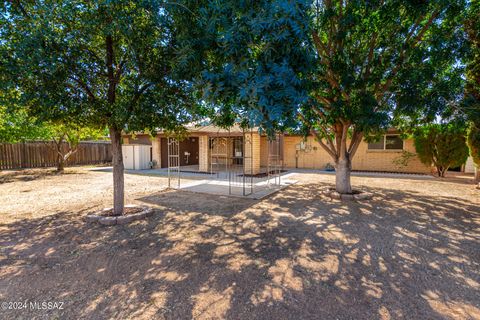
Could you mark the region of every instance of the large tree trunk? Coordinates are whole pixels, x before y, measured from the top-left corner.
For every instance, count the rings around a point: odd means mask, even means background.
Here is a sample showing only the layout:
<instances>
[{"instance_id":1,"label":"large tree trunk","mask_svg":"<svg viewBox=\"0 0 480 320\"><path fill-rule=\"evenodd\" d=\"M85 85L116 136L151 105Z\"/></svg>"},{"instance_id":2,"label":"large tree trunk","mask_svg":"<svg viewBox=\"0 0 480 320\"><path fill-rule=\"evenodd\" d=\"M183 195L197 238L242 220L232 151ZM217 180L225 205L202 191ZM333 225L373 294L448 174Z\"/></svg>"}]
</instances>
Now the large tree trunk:
<instances>
[{"instance_id":1,"label":"large tree trunk","mask_svg":"<svg viewBox=\"0 0 480 320\"><path fill-rule=\"evenodd\" d=\"M350 180L351 173L351 160L348 157L340 159L336 162L336 191L342 194L352 194L351 179Z\"/></svg>"},{"instance_id":2,"label":"large tree trunk","mask_svg":"<svg viewBox=\"0 0 480 320\"><path fill-rule=\"evenodd\" d=\"M351 179L351 161L355 154L363 138L363 133L354 127L350 139L350 143L348 143L349 130L353 125L348 121L340 121L328 128L325 126L321 126L322 135L314 129L310 131L316 137L318 142L325 151L331 156L335 163L336 175L336 191L342 194L352 194ZM306 124L306 120L301 114L300 117ZM317 113L321 113L318 109Z\"/></svg>"},{"instance_id":3,"label":"large tree trunk","mask_svg":"<svg viewBox=\"0 0 480 320\"><path fill-rule=\"evenodd\" d=\"M110 128L110 135L112 146L112 153L113 157L112 161L113 165L113 178L114 200L114 215L122 215L124 212L124 168L122 151L121 138L121 130L114 128Z\"/></svg>"}]
</instances>

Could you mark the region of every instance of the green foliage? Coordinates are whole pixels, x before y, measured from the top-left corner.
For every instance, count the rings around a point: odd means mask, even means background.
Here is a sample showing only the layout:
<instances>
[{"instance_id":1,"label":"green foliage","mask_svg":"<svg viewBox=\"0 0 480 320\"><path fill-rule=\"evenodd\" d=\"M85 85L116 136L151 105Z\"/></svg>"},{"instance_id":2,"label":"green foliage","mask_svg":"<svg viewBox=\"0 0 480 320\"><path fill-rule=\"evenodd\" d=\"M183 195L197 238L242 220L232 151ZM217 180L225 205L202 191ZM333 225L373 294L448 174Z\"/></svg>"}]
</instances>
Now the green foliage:
<instances>
[{"instance_id":1,"label":"green foliage","mask_svg":"<svg viewBox=\"0 0 480 320\"><path fill-rule=\"evenodd\" d=\"M168 6L162 1L123 1L48 0L39 2L7 2L2 5L3 13L0 19L0 38L9 40L0 45L0 59L7 73L15 78L5 78L3 82L20 89L19 103L27 107L29 113L41 120L68 123L73 122L83 125L130 130L137 130L161 128L175 129L180 123L192 120L185 109L194 105L189 82L176 71L176 46L173 37L176 33L175 16L185 14L185 10L178 6Z\"/></svg>"},{"instance_id":2,"label":"green foliage","mask_svg":"<svg viewBox=\"0 0 480 320\"><path fill-rule=\"evenodd\" d=\"M175 130L184 123L192 121L190 110L198 104L193 94L190 71L178 62L179 50L176 39L179 31L190 28L184 24L192 20L183 18L191 13L180 3L171 3L160 0L137 1L129 0L102 0L98 1L82 0L4 1L0 6L0 82L10 88L18 89L20 93L19 104L26 107L29 114L42 121L100 128L108 127L113 149L114 203L115 214L124 214L124 177L121 138L122 131L135 131L163 129Z\"/></svg>"},{"instance_id":3,"label":"green foliage","mask_svg":"<svg viewBox=\"0 0 480 320\"><path fill-rule=\"evenodd\" d=\"M466 76L467 81L465 89L465 97L461 109L466 116L467 121L471 123L467 135L467 142L470 149L470 153L476 166L480 168L480 22L480 2L476 1L472 1L468 10L468 15L465 21L465 29L468 36L467 38L470 50L467 61Z\"/></svg>"},{"instance_id":4,"label":"green foliage","mask_svg":"<svg viewBox=\"0 0 480 320\"><path fill-rule=\"evenodd\" d=\"M82 140L99 140L105 132L94 128L83 127L73 124L52 124L47 124L47 128L49 129L51 138L54 143L54 147L57 154L57 172L63 172L65 164L73 154L77 152L79 144ZM64 148L64 143L66 143L68 147Z\"/></svg>"},{"instance_id":5,"label":"green foliage","mask_svg":"<svg viewBox=\"0 0 480 320\"><path fill-rule=\"evenodd\" d=\"M443 177L446 171L451 167L459 166L465 163L468 156L468 148L466 144L465 129L463 126L456 123L450 123L446 124L430 124L417 129L414 134L414 142L417 154L422 163L429 165L434 165L437 169L439 176Z\"/></svg>"},{"instance_id":6,"label":"green foliage","mask_svg":"<svg viewBox=\"0 0 480 320\"><path fill-rule=\"evenodd\" d=\"M313 14L311 43L317 53L314 71L311 76L312 84L312 103L303 109L306 124L313 127L323 136L335 134L334 126L347 124L350 129L368 135L384 130L393 125L405 122L429 122L445 109L448 103L457 100L462 87L462 67L457 63L463 52L463 35L460 27L465 5L465 1L398 1L368 2L362 1L334 2L317 2L315 6L317 11Z\"/></svg>"},{"instance_id":7,"label":"green foliage","mask_svg":"<svg viewBox=\"0 0 480 320\"><path fill-rule=\"evenodd\" d=\"M470 155L471 155L475 164L479 169L480 167L480 128L474 125L472 122L467 133L467 143L469 147L470 151Z\"/></svg>"},{"instance_id":8,"label":"green foliage","mask_svg":"<svg viewBox=\"0 0 480 320\"><path fill-rule=\"evenodd\" d=\"M90 140L99 140L105 138L105 130L87 127L82 127L77 125L67 124L47 124L45 125L49 132L49 137L53 140L64 140L69 144L71 148L76 148L81 141Z\"/></svg>"},{"instance_id":9,"label":"green foliage","mask_svg":"<svg viewBox=\"0 0 480 320\"><path fill-rule=\"evenodd\" d=\"M468 36L467 38L470 50L467 61L466 76L467 81L465 89L465 97L461 110L466 115L467 121L471 122L469 133L469 145L471 149L471 153L476 164L480 166L480 161L475 154L478 153L478 131L480 127L480 22L480 2L474 0L469 7L467 19L465 21L465 29Z\"/></svg>"},{"instance_id":10,"label":"green foliage","mask_svg":"<svg viewBox=\"0 0 480 320\"><path fill-rule=\"evenodd\" d=\"M0 105L0 142L13 143L37 140L65 140L72 145L77 145L82 140L97 140L106 136L106 132L100 129L82 126L71 123L67 124L48 122L41 122L29 116L26 109L16 106L13 108L7 108Z\"/></svg>"},{"instance_id":11,"label":"green foliage","mask_svg":"<svg viewBox=\"0 0 480 320\"><path fill-rule=\"evenodd\" d=\"M294 121L300 108L304 125L318 132L320 138L343 133L343 125L357 136L374 134L403 119L430 121L445 109L448 103L457 100L463 84L461 74L463 70L457 59L463 55L463 35L460 27L466 3L461 0L451 1L417 2L391 0L382 2L351 1L347 2L321 1L280 1L206 1L198 10L199 29L205 29L206 64L200 82L204 90L206 100L215 102L222 113L232 112L241 117L247 117L257 124L264 122L268 126L279 124L295 125ZM331 150L334 155L340 150Z\"/></svg>"},{"instance_id":12,"label":"green foliage","mask_svg":"<svg viewBox=\"0 0 480 320\"><path fill-rule=\"evenodd\" d=\"M467 82L465 89L465 104L463 108L469 119L471 121L475 122L476 126L480 128L480 22L480 1L472 1L469 9L467 18L465 21L465 29L468 36L467 38L470 50L467 61L467 70L466 74Z\"/></svg>"},{"instance_id":13,"label":"green foliage","mask_svg":"<svg viewBox=\"0 0 480 320\"><path fill-rule=\"evenodd\" d=\"M288 124L293 125L297 107L306 100L307 93L305 85L301 80L302 74L308 71L310 57L303 44L306 40L309 20L308 13L311 3L305 0L295 1L276 0L244 1L231 0L225 1L212 1L208 0L193 8L198 26L185 34L184 47L193 50L201 51L204 57L201 76L197 78L197 85L203 92L203 97L206 102L213 105L216 112L213 121L222 126L227 126L236 121L246 120L248 126L259 125L270 131L274 127L279 127ZM201 39L194 43L191 38ZM199 30L203 30L203 34L198 34Z\"/></svg>"},{"instance_id":14,"label":"green foliage","mask_svg":"<svg viewBox=\"0 0 480 320\"><path fill-rule=\"evenodd\" d=\"M9 112L6 107L0 105L0 142L9 143L14 143L32 140L43 140L50 139L50 132L48 128L41 124L38 124L34 119L30 118L24 109L18 109L13 112Z\"/></svg>"}]
</instances>

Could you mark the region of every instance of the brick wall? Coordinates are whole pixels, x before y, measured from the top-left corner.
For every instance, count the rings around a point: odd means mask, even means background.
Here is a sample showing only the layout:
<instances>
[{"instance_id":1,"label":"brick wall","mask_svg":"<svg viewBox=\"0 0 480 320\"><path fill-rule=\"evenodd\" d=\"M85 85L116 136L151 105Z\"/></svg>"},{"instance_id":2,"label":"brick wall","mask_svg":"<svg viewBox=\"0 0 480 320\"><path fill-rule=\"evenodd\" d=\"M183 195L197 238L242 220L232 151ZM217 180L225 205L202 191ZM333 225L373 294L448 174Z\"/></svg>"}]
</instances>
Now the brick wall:
<instances>
[{"instance_id":1,"label":"brick wall","mask_svg":"<svg viewBox=\"0 0 480 320\"><path fill-rule=\"evenodd\" d=\"M209 137L207 136L199 136L199 171L205 172L209 172L210 170L209 164L210 156L209 141Z\"/></svg>"},{"instance_id":2,"label":"brick wall","mask_svg":"<svg viewBox=\"0 0 480 320\"><path fill-rule=\"evenodd\" d=\"M260 163L261 167L267 167L268 163L268 141L266 136L261 136L260 141Z\"/></svg>"},{"instance_id":3,"label":"brick wall","mask_svg":"<svg viewBox=\"0 0 480 320\"><path fill-rule=\"evenodd\" d=\"M161 168L161 139L158 135L152 139L152 159L155 163L156 162L155 168Z\"/></svg>"},{"instance_id":4,"label":"brick wall","mask_svg":"<svg viewBox=\"0 0 480 320\"><path fill-rule=\"evenodd\" d=\"M412 173L431 173L431 168L422 164L416 156L408 161L408 165L404 167L394 163L394 160L399 158L402 154L402 151L390 150L368 150L368 144L362 141L354 157L352 165L354 170L371 171L405 172ZM318 144L312 136L308 137L305 143L307 151L296 151L296 146L304 139L299 136L284 136L284 166L287 168L293 168L324 169L328 163L333 164L333 161L326 151ZM252 164L253 165L253 174L260 173L260 167L267 167L268 163L268 142L266 136L261 136L257 133L252 133L253 161L251 164L250 155L250 145L244 145L246 159L245 164L246 171L249 172ZM210 171L210 158L209 139L207 135L199 135L199 171ZM160 167L161 163L161 152L160 135L151 140L152 146L152 158L157 161L157 166ZM141 141L146 144L150 137L138 135L136 140L132 140L130 136L124 136L124 143L131 143ZM404 150L415 154L415 151L412 138L404 141ZM228 150L229 155L234 151ZM231 149L232 145L227 147Z\"/></svg>"},{"instance_id":5,"label":"brick wall","mask_svg":"<svg viewBox=\"0 0 480 320\"><path fill-rule=\"evenodd\" d=\"M362 142L359 147L352 163L354 170L379 171L407 172L410 173L431 173L431 167L424 165L416 156L410 159L407 166L400 166L394 163L395 159L397 159L402 155L402 151L384 150L368 150L368 145L366 142ZM413 139L404 140L404 150L412 153L416 153L413 141Z\"/></svg>"},{"instance_id":6,"label":"brick wall","mask_svg":"<svg viewBox=\"0 0 480 320\"><path fill-rule=\"evenodd\" d=\"M256 174L260 172L261 158L261 138L258 133L254 133L250 136L249 134L245 137L244 146L245 159L244 160L245 172L248 174ZM248 141L251 137L251 145Z\"/></svg>"},{"instance_id":7,"label":"brick wall","mask_svg":"<svg viewBox=\"0 0 480 320\"><path fill-rule=\"evenodd\" d=\"M408 166L404 167L395 164L394 160L398 158L402 155L402 151L382 150L367 150L368 144L362 141L354 157L352 165L353 170L376 171L402 172L415 173L431 173L431 168L422 164L416 156L408 161ZM312 136L308 137L305 143L307 151L296 151L296 146L304 139L299 136L285 136L284 141L284 159L285 167L290 168L324 169L328 162L333 165L333 160L323 148L318 144ZM415 150L412 139L404 140L404 150L415 154ZM266 151L262 150L262 163L266 163Z\"/></svg>"}]
</instances>

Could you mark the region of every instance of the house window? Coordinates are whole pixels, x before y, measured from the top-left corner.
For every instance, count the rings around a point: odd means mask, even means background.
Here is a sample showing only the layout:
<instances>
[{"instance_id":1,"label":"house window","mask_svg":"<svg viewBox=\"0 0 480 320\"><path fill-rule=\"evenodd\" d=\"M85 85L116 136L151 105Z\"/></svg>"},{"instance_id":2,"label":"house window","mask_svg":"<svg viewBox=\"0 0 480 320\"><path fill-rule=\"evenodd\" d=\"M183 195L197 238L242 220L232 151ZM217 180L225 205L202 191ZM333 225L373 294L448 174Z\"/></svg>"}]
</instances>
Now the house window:
<instances>
[{"instance_id":1,"label":"house window","mask_svg":"<svg viewBox=\"0 0 480 320\"><path fill-rule=\"evenodd\" d=\"M368 143L368 149L371 150L383 150L384 148L384 137L383 135L380 139L374 142Z\"/></svg>"},{"instance_id":2,"label":"house window","mask_svg":"<svg viewBox=\"0 0 480 320\"><path fill-rule=\"evenodd\" d=\"M386 135L385 138L385 149L388 150L403 150L403 140L401 139L399 135Z\"/></svg>"},{"instance_id":3,"label":"house window","mask_svg":"<svg viewBox=\"0 0 480 320\"><path fill-rule=\"evenodd\" d=\"M398 135L383 135L379 140L369 143L368 144L368 149L371 150L403 150L403 142L402 138Z\"/></svg>"}]
</instances>

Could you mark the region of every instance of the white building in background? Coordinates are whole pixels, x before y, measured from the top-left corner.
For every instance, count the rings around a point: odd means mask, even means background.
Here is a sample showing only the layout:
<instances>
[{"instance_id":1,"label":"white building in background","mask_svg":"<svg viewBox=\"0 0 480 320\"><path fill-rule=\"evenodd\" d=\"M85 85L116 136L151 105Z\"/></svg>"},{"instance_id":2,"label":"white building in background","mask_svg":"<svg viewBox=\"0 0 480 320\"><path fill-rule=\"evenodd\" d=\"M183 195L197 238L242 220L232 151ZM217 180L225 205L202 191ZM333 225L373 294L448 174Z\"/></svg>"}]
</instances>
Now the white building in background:
<instances>
[{"instance_id":1,"label":"white building in background","mask_svg":"<svg viewBox=\"0 0 480 320\"><path fill-rule=\"evenodd\" d=\"M152 147L149 145L145 145L123 144L122 148L124 167L125 169L136 170L150 169L150 163L152 156Z\"/></svg>"}]
</instances>

